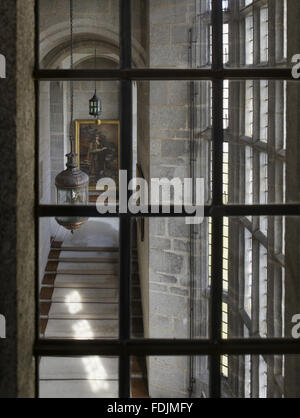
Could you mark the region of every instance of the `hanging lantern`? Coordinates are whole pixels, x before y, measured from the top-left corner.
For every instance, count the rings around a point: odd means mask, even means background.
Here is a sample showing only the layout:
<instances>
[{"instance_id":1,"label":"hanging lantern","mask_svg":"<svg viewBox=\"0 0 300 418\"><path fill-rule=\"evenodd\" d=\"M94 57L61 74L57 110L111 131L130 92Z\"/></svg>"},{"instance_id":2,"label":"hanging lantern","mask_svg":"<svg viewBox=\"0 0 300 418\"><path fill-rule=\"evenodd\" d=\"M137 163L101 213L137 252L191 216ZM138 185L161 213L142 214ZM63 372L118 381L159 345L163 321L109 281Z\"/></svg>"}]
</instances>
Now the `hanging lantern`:
<instances>
[{"instance_id":1,"label":"hanging lantern","mask_svg":"<svg viewBox=\"0 0 300 418\"><path fill-rule=\"evenodd\" d=\"M72 153L66 155L67 159L67 169L56 176L55 183L57 190L57 205L87 205L89 197L89 176L85 173L78 169L78 166L76 160L76 154ZM69 230L73 231L77 229L88 220L88 218L72 217L57 217L56 220L60 225Z\"/></svg>"},{"instance_id":2,"label":"hanging lantern","mask_svg":"<svg viewBox=\"0 0 300 418\"><path fill-rule=\"evenodd\" d=\"M94 119L99 119L100 116L102 112L102 103L100 99L98 98L97 93L97 83L95 80L95 91L94 95L89 101L89 115L90 115L96 118ZM95 48L94 60L95 70L97 67L96 59L97 57L97 52Z\"/></svg>"},{"instance_id":3,"label":"hanging lantern","mask_svg":"<svg viewBox=\"0 0 300 418\"><path fill-rule=\"evenodd\" d=\"M76 154L73 152L74 146L73 117L74 111L74 84L71 80L71 109L70 132L70 144L71 152L66 155L67 159L66 170L65 170L56 176L55 183L57 190L57 205L87 205L89 198L89 176L85 173L79 170L76 160ZM58 224L69 230L73 231L80 228L89 218L75 217L57 217L56 220ZM72 70L74 67L73 54L73 0L70 0L70 46L71 68Z\"/></svg>"},{"instance_id":4,"label":"hanging lantern","mask_svg":"<svg viewBox=\"0 0 300 418\"><path fill-rule=\"evenodd\" d=\"M89 102L89 114L94 117L97 118L101 115L102 111L102 103L100 99L97 96L96 89L93 97Z\"/></svg>"}]
</instances>

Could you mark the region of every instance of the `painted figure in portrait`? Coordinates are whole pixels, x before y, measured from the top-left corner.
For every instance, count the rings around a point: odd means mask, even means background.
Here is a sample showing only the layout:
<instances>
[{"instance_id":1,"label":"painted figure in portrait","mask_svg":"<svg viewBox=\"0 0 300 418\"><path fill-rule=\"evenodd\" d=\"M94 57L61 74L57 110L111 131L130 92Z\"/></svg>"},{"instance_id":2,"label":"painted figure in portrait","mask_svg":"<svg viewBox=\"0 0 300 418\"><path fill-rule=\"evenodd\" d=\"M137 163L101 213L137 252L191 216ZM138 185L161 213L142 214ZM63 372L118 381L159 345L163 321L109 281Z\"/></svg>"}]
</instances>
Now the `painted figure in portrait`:
<instances>
[{"instance_id":1,"label":"painted figure in portrait","mask_svg":"<svg viewBox=\"0 0 300 418\"><path fill-rule=\"evenodd\" d=\"M90 120L76 120L76 152L78 155L78 162L81 170L87 173L90 178L90 190L96 190L96 184L100 179L109 177L113 179L118 187L119 163L120 125L119 121L101 121L101 122Z\"/></svg>"}]
</instances>

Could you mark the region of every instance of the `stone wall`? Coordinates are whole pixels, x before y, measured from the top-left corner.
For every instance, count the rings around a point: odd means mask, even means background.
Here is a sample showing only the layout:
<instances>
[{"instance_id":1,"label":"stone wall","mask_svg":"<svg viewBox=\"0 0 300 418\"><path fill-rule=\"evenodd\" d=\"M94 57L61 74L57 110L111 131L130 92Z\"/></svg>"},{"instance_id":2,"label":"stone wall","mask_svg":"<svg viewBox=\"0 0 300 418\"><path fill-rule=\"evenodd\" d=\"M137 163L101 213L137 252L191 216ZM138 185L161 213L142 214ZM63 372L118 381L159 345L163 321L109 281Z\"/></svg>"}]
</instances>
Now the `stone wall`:
<instances>
[{"instance_id":1,"label":"stone wall","mask_svg":"<svg viewBox=\"0 0 300 418\"><path fill-rule=\"evenodd\" d=\"M5 398L28 397L34 396L35 371L33 354L34 334L34 307L35 257L34 246L35 242L34 221L34 116L35 103L32 74L34 62L34 0L25 1L0 2L0 38L1 52L6 58L7 64L6 79L0 80L0 92L1 96L0 111L1 165L2 169L0 201L1 210L0 231L1 248L0 281L0 313L6 317L7 331L5 340L1 340L0 353L0 397Z\"/></svg>"},{"instance_id":2,"label":"stone wall","mask_svg":"<svg viewBox=\"0 0 300 418\"><path fill-rule=\"evenodd\" d=\"M150 0L150 63L151 67L158 68L164 67L173 68L188 68L188 58L189 30L195 17L196 10L194 0Z\"/></svg>"},{"instance_id":3,"label":"stone wall","mask_svg":"<svg viewBox=\"0 0 300 418\"><path fill-rule=\"evenodd\" d=\"M190 227L185 224L185 219L162 218L149 220L149 332L147 336L151 338L190 338ZM150 178L181 178L190 177L190 169L189 88L189 83L180 81L151 81L150 86ZM150 66L156 68L188 68L189 31L195 15L194 2L184 1L162 1L150 2ZM149 391L151 397L188 397L189 379L189 359L185 357L150 357L148 363Z\"/></svg>"},{"instance_id":4,"label":"stone wall","mask_svg":"<svg viewBox=\"0 0 300 418\"><path fill-rule=\"evenodd\" d=\"M207 336L207 322L208 316L207 301L203 290L207 284L208 262L207 252L199 251L208 244L207 225L193 228L186 224L185 219L158 218L149 220L149 309L148 338L191 338L191 320L194 338ZM151 178L180 178L191 177L191 128L190 123L191 111L190 82L180 81L153 81L149 83L150 99L149 113L150 121L150 163L149 172ZM154 68L188 68L190 64L189 32L195 22L199 9L204 3L189 1L161 1L150 1L150 66ZM194 379L193 396L207 395L207 358L167 357L150 357L148 363L149 391L151 397L190 397L191 369ZM201 157L200 147L196 148L195 165L198 173ZM201 259L190 258L192 251L203 254ZM202 109L207 110L207 102L201 103L198 112ZM191 296L193 274L195 275L194 292ZM191 310L191 298L193 298L194 314ZM194 243L191 249L191 236L193 236ZM199 177L208 177L202 172ZM198 120L199 127L204 121Z\"/></svg>"}]
</instances>

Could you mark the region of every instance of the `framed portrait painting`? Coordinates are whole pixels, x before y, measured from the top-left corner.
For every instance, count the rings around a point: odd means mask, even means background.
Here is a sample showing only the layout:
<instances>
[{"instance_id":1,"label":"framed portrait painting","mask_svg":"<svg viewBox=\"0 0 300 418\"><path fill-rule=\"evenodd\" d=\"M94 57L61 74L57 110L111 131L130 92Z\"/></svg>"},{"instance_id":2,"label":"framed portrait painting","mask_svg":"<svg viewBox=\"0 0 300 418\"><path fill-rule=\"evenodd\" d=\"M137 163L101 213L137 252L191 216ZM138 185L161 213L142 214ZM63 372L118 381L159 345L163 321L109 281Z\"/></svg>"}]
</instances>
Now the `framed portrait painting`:
<instances>
[{"instance_id":1,"label":"framed portrait painting","mask_svg":"<svg viewBox=\"0 0 300 418\"><path fill-rule=\"evenodd\" d=\"M117 120L104 120L100 121L94 120L75 120L76 134L76 152L80 169L89 175L90 179L90 183L89 187L90 191L95 191L98 180L102 178L112 178L115 182L118 191L120 160L120 122Z\"/></svg>"}]
</instances>

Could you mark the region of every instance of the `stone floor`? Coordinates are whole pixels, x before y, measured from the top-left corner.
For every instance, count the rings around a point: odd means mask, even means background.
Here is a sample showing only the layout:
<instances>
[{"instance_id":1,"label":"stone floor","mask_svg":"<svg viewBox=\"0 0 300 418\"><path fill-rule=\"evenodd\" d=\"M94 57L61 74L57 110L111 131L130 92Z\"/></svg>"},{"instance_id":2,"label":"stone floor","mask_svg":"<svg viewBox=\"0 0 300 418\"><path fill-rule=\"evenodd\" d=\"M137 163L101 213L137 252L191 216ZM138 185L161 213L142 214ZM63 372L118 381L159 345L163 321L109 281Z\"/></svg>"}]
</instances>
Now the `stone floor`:
<instances>
[{"instance_id":1,"label":"stone floor","mask_svg":"<svg viewBox=\"0 0 300 418\"><path fill-rule=\"evenodd\" d=\"M45 274L42 283L40 295L40 321L41 337L51 339L112 339L118 337L119 327L118 321L119 281L118 224L116 220L103 221L99 220L91 220L73 235L63 230L53 239ZM118 397L118 359L113 357L57 358L44 358L40 359L40 398L59 398L64 397L73 398ZM133 266L132 295L132 308L133 314L132 323L134 336L139 337L143 336L141 305L138 276L137 264L135 260ZM132 359L132 397L148 397L145 381L145 368L143 359Z\"/></svg>"}]
</instances>

